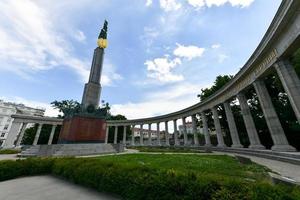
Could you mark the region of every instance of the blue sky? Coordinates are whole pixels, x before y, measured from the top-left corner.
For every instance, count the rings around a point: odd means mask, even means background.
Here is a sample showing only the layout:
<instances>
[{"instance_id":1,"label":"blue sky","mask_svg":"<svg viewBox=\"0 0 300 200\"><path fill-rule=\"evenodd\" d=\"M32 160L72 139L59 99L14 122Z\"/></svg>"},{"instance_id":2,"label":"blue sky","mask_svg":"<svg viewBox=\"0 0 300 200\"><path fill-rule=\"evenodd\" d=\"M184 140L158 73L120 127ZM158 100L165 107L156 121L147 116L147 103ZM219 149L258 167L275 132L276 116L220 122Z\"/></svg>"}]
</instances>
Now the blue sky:
<instances>
[{"instance_id":1,"label":"blue sky","mask_svg":"<svg viewBox=\"0 0 300 200\"><path fill-rule=\"evenodd\" d=\"M243 65L251 55L266 31L280 4L281 0L121 0L62 0L58 1L46 0L1 0L0 5L1 14L0 21L0 98L9 101L21 102L31 106L47 108L46 114L52 116L58 114L50 107L49 103L55 100L72 99L81 101L84 84L87 80L93 53L98 35L104 19L108 19L108 47L105 51L101 98L111 104L113 114L122 114L130 118L149 117L175 111L186 107L198 102L197 95L202 88L210 86L218 74L235 74Z\"/></svg>"}]
</instances>

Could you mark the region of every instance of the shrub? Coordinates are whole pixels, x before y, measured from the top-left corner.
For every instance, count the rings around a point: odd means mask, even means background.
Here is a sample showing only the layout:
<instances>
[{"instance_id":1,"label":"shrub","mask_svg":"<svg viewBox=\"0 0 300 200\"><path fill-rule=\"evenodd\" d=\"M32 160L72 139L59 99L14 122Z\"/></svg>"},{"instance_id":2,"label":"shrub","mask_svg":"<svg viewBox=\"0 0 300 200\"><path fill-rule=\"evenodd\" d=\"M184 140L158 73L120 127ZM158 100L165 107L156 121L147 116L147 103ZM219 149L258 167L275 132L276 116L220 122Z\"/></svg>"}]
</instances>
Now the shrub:
<instances>
[{"instance_id":1,"label":"shrub","mask_svg":"<svg viewBox=\"0 0 300 200\"><path fill-rule=\"evenodd\" d=\"M0 154L16 154L22 152L20 150L14 149L2 149L1 151L0 149Z\"/></svg>"}]
</instances>

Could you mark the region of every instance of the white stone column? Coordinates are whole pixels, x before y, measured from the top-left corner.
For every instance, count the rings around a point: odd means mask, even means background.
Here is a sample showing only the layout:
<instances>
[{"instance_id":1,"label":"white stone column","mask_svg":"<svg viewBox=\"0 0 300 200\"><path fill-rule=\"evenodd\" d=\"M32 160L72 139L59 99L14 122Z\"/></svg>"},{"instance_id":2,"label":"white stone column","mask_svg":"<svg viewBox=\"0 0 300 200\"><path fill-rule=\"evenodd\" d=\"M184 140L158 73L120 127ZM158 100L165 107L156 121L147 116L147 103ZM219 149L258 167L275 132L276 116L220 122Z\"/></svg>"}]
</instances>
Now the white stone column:
<instances>
[{"instance_id":1,"label":"white stone column","mask_svg":"<svg viewBox=\"0 0 300 200\"><path fill-rule=\"evenodd\" d=\"M221 127L219 119L218 111L217 111L216 107L214 107L210 110L212 110L214 123L217 137L218 145L216 146L221 147L226 147L226 145L225 145L223 136Z\"/></svg>"},{"instance_id":2,"label":"white stone column","mask_svg":"<svg viewBox=\"0 0 300 200\"><path fill-rule=\"evenodd\" d=\"M161 146L160 133L160 122L157 122L157 145L160 146Z\"/></svg>"},{"instance_id":3,"label":"white stone column","mask_svg":"<svg viewBox=\"0 0 300 200\"><path fill-rule=\"evenodd\" d=\"M123 131L123 144L126 145L126 130L127 128L124 124Z\"/></svg>"},{"instance_id":4,"label":"white stone column","mask_svg":"<svg viewBox=\"0 0 300 200\"><path fill-rule=\"evenodd\" d=\"M109 128L111 127L107 126L106 129L105 142L106 145L108 142L109 132Z\"/></svg>"},{"instance_id":5,"label":"white stone column","mask_svg":"<svg viewBox=\"0 0 300 200\"><path fill-rule=\"evenodd\" d=\"M197 127L196 120L197 122L196 115L192 115L192 126L194 138L194 144L195 146L199 146L199 142L198 138Z\"/></svg>"},{"instance_id":6,"label":"white stone column","mask_svg":"<svg viewBox=\"0 0 300 200\"><path fill-rule=\"evenodd\" d=\"M115 126L114 135L114 144L117 144L118 130L118 126Z\"/></svg>"},{"instance_id":7,"label":"white stone column","mask_svg":"<svg viewBox=\"0 0 300 200\"><path fill-rule=\"evenodd\" d=\"M177 123L177 119L175 119L173 120L174 130L174 134L175 146L179 146L180 145L178 137Z\"/></svg>"},{"instance_id":8,"label":"white stone column","mask_svg":"<svg viewBox=\"0 0 300 200\"><path fill-rule=\"evenodd\" d=\"M165 124L165 134L166 146L170 146L169 140L169 136L168 125L168 121L166 121Z\"/></svg>"},{"instance_id":9,"label":"white stone column","mask_svg":"<svg viewBox=\"0 0 300 200\"><path fill-rule=\"evenodd\" d=\"M253 120L247 100L245 96L241 91L237 96L240 105L241 111L242 116L244 121L247 133L249 138L250 144L249 148L254 149L265 149L265 148L260 142L260 140L256 129L255 124Z\"/></svg>"},{"instance_id":10,"label":"white stone column","mask_svg":"<svg viewBox=\"0 0 300 200\"><path fill-rule=\"evenodd\" d=\"M205 146L209 147L211 146L211 142L210 135L208 129L207 119L205 113L203 112L201 112L201 117L203 125L203 131L205 139Z\"/></svg>"},{"instance_id":11,"label":"white stone column","mask_svg":"<svg viewBox=\"0 0 300 200\"><path fill-rule=\"evenodd\" d=\"M132 131L131 135L132 133L131 140L131 145L134 146L135 145L135 141L134 132L135 125L132 125Z\"/></svg>"},{"instance_id":12,"label":"white stone column","mask_svg":"<svg viewBox=\"0 0 300 200\"><path fill-rule=\"evenodd\" d=\"M23 123L22 126L20 133L17 140L16 147L19 147L22 141L26 128L28 124L29 123Z\"/></svg>"},{"instance_id":13,"label":"white stone column","mask_svg":"<svg viewBox=\"0 0 300 200\"><path fill-rule=\"evenodd\" d=\"M182 120L183 129L184 139L184 146L187 146L188 144L188 139L186 125L186 117L183 117Z\"/></svg>"},{"instance_id":14,"label":"white stone column","mask_svg":"<svg viewBox=\"0 0 300 200\"><path fill-rule=\"evenodd\" d=\"M236 148L242 148L243 146L241 145L237 129L233 114L231 108L230 103L228 102L224 102L223 104L225 109L226 117L228 122L231 138L233 143L231 147Z\"/></svg>"},{"instance_id":15,"label":"white stone column","mask_svg":"<svg viewBox=\"0 0 300 200\"><path fill-rule=\"evenodd\" d=\"M300 81L298 76L294 68L289 62L290 61L284 60L286 61L280 61L276 63L275 64L275 68L280 79L284 89L287 94L288 97L297 119L300 124Z\"/></svg>"},{"instance_id":16,"label":"white stone column","mask_svg":"<svg viewBox=\"0 0 300 200\"><path fill-rule=\"evenodd\" d=\"M151 133L151 124L148 124L148 145L151 146L152 144L152 139L151 136L152 138Z\"/></svg>"},{"instance_id":17,"label":"white stone column","mask_svg":"<svg viewBox=\"0 0 300 200\"><path fill-rule=\"evenodd\" d=\"M52 127L50 135L48 141L48 145L51 145L53 141L54 133L55 135L55 130L57 126L56 124L54 125L52 125Z\"/></svg>"},{"instance_id":18,"label":"white stone column","mask_svg":"<svg viewBox=\"0 0 300 200\"><path fill-rule=\"evenodd\" d=\"M140 127L140 145L143 146L144 145L143 140L144 140L143 137L143 124L141 124Z\"/></svg>"},{"instance_id":19,"label":"white stone column","mask_svg":"<svg viewBox=\"0 0 300 200\"><path fill-rule=\"evenodd\" d=\"M15 147L14 143L21 128L22 122L16 121L18 120L13 120L12 124L6 139L4 144L3 147L3 148L8 149L6 148L11 148Z\"/></svg>"},{"instance_id":20,"label":"white stone column","mask_svg":"<svg viewBox=\"0 0 300 200\"><path fill-rule=\"evenodd\" d=\"M41 122L38 126L38 127L33 143L33 145L37 145L38 143L39 138L43 124Z\"/></svg>"},{"instance_id":21,"label":"white stone column","mask_svg":"<svg viewBox=\"0 0 300 200\"><path fill-rule=\"evenodd\" d=\"M275 110L267 89L263 80L256 80L253 84L259 99L260 104L263 111L264 115L265 118L274 143L273 147L272 145L272 150L277 151L296 151L295 147L290 146L288 142L281 124L277 114Z\"/></svg>"}]
</instances>

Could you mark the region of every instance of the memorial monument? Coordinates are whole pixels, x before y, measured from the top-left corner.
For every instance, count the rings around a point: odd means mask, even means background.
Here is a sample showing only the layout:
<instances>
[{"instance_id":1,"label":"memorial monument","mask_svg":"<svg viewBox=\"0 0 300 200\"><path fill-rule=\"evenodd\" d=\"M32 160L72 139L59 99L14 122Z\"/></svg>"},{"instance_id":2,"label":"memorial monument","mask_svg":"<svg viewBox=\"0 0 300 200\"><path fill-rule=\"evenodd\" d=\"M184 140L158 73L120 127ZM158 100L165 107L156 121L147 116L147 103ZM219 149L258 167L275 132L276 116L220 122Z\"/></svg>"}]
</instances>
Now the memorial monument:
<instances>
[{"instance_id":1,"label":"memorial monument","mask_svg":"<svg viewBox=\"0 0 300 200\"><path fill-rule=\"evenodd\" d=\"M101 85L100 83L102 70L103 66L104 50L107 46L107 27L108 23L106 19L97 40L98 47L94 51L90 74L88 83L85 84L81 105L80 111L75 113L71 113L70 115L65 117L61 131L59 137L58 143L103 143L105 139L106 124L106 120L107 114L104 110L99 108L99 104L101 91Z\"/></svg>"}]
</instances>

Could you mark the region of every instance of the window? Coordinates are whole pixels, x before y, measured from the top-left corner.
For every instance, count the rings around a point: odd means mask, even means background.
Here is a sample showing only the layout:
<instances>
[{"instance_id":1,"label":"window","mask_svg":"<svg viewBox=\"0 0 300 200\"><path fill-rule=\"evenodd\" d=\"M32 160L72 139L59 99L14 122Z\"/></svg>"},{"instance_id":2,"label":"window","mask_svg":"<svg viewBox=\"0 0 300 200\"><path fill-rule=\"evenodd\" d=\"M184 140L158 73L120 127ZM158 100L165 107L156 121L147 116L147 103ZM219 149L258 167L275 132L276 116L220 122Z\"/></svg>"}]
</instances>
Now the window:
<instances>
[{"instance_id":1,"label":"window","mask_svg":"<svg viewBox=\"0 0 300 200\"><path fill-rule=\"evenodd\" d=\"M1 133L1 137L5 137L5 133Z\"/></svg>"}]
</instances>

